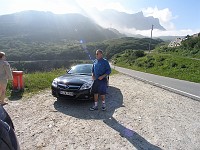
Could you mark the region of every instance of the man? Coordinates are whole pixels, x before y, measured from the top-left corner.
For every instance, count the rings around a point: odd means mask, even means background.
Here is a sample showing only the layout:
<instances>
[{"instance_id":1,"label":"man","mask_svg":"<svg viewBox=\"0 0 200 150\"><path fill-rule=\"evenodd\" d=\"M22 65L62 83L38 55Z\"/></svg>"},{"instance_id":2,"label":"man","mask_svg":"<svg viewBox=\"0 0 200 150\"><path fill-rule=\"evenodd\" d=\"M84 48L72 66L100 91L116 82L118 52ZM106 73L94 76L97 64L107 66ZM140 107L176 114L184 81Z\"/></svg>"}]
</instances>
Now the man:
<instances>
[{"instance_id":1,"label":"man","mask_svg":"<svg viewBox=\"0 0 200 150\"><path fill-rule=\"evenodd\" d=\"M1 105L5 105L8 104L4 101L6 93L6 88L8 80L12 80L13 79L12 74L9 63L6 61L5 61L6 59L5 54L4 52L0 52L0 103Z\"/></svg>"},{"instance_id":2,"label":"man","mask_svg":"<svg viewBox=\"0 0 200 150\"><path fill-rule=\"evenodd\" d=\"M92 77L94 81L91 91L94 95L94 106L90 108L91 111L98 110L98 98L100 94L102 101L102 110L106 110L105 99L106 92L107 88L107 78L110 73L111 73L111 69L109 63L106 59L103 58L103 51L99 49L96 52L96 59L93 65L92 72Z\"/></svg>"}]
</instances>

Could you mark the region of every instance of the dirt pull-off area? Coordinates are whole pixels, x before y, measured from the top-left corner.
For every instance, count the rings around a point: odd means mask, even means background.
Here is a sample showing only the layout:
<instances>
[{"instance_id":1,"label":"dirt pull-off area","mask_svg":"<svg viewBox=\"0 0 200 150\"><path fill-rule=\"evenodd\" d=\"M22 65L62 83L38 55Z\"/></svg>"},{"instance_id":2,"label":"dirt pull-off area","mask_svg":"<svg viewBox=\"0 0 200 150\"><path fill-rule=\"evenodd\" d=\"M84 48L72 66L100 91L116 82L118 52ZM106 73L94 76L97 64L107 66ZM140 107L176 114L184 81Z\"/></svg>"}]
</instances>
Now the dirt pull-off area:
<instances>
[{"instance_id":1,"label":"dirt pull-off area","mask_svg":"<svg viewBox=\"0 0 200 150\"><path fill-rule=\"evenodd\" d=\"M50 90L43 91L29 98L23 98L22 100L10 101L9 104L4 107L8 112L13 120L20 145L22 150L63 150L61 149L71 150L75 149L80 150L108 150L106 149L117 150L150 149L155 150L163 149L170 150L180 149L189 150L195 150L200 149L200 102L184 97L136 80L128 76L120 74L110 77L110 85L106 99L107 107L107 111L101 111L101 108L97 111L89 111L89 108L94 102L82 101L76 101L56 100L51 94Z\"/></svg>"}]
</instances>

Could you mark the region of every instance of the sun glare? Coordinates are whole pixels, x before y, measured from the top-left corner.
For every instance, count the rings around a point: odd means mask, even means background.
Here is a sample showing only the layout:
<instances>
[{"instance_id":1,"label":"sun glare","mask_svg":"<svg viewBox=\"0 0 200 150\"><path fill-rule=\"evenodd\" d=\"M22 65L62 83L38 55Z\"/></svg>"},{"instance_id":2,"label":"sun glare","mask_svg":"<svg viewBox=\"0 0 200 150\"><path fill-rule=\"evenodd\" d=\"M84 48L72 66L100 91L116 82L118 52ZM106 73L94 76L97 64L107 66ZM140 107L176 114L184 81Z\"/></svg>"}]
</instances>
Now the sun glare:
<instances>
[{"instance_id":1,"label":"sun glare","mask_svg":"<svg viewBox=\"0 0 200 150\"><path fill-rule=\"evenodd\" d=\"M58 1L52 0L42 0L44 1L36 0L35 1L29 0L30 1L23 0L19 0L17 1L13 1L10 6L10 10L12 10L12 12L16 12L28 10L48 11L52 12L56 14L74 13L80 13L80 12L82 8L81 8L77 5L75 1L57 0Z\"/></svg>"}]
</instances>

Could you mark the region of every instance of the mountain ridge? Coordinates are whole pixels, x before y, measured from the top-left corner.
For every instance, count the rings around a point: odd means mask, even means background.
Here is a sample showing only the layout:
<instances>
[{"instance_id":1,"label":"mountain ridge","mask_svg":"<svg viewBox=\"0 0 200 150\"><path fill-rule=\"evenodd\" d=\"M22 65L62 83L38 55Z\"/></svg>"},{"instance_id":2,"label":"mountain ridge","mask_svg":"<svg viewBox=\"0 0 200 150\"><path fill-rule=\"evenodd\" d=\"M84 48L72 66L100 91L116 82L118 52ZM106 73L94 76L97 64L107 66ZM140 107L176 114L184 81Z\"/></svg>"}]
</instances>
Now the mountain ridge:
<instances>
[{"instance_id":1,"label":"mountain ridge","mask_svg":"<svg viewBox=\"0 0 200 150\"><path fill-rule=\"evenodd\" d=\"M153 24L155 29L164 30L162 31L167 30L162 26L161 26L158 18L155 18L151 16L147 17L145 17L142 11L139 12L134 14L130 14L123 12L119 12L115 10L109 9L107 9L103 11L96 11L94 15L95 16L100 20L102 21L99 21L99 24L104 21L119 27L124 28L134 28L137 30L147 30L151 29L151 28ZM95 17L93 18L95 21ZM97 19L96 21L98 21Z\"/></svg>"},{"instance_id":2,"label":"mountain ridge","mask_svg":"<svg viewBox=\"0 0 200 150\"><path fill-rule=\"evenodd\" d=\"M92 42L104 40L112 38L118 38L125 35L117 34L112 31L108 29L103 28L97 24L89 18L76 13L72 14L54 14L50 12L36 11L30 10L32 11L25 11L12 14L4 15L0 16L0 35L5 37L14 36L21 36L37 40L55 40L59 39L78 40L92 41Z\"/></svg>"},{"instance_id":3,"label":"mountain ridge","mask_svg":"<svg viewBox=\"0 0 200 150\"><path fill-rule=\"evenodd\" d=\"M87 42L93 42L106 40L114 38L118 38L128 36L129 36L142 38L146 36L138 35L134 35L130 33L121 33L117 28L109 27L106 28L101 26L95 19L90 16L80 15L82 14L77 13L59 14L55 14L49 11L41 11L30 10L26 11L23 11L11 14L1 15L0 18L0 38L11 37L18 37L23 38L27 40L49 41L54 40L52 41L59 40L83 40ZM113 18L119 22L124 22L124 26L126 23L128 28L132 28L134 24L129 18L142 18L144 19L157 21L158 27L154 22L154 28L159 28L162 30L166 30L159 24L159 20L157 18L149 17L144 17L143 13L139 12L134 14L128 14L123 12L119 12L114 10L105 10L102 16L106 16L109 18ZM148 23L141 23L146 25L145 26L137 28L138 29L142 28L146 30L151 28L152 22ZM118 16L121 14L121 17L114 17L111 15L114 13ZM108 16L108 12L112 12ZM124 18L125 21L120 20ZM129 17L124 17L124 15ZM104 20L106 17L103 17Z\"/></svg>"}]
</instances>

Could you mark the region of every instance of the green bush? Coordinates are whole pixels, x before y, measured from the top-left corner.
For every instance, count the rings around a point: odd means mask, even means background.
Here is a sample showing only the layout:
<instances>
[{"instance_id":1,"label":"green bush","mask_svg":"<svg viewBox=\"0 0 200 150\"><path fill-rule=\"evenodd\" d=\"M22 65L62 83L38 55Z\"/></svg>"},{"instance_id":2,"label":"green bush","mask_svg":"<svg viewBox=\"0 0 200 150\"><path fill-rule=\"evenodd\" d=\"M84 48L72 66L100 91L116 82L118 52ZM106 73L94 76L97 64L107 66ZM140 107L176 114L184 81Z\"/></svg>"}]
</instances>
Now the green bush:
<instances>
[{"instance_id":1,"label":"green bush","mask_svg":"<svg viewBox=\"0 0 200 150\"><path fill-rule=\"evenodd\" d=\"M154 63L152 62L150 62L146 64L146 68L150 68L154 67Z\"/></svg>"},{"instance_id":2,"label":"green bush","mask_svg":"<svg viewBox=\"0 0 200 150\"><path fill-rule=\"evenodd\" d=\"M182 65L179 67L183 68L187 68L188 67L184 64L180 64Z\"/></svg>"},{"instance_id":3,"label":"green bush","mask_svg":"<svg viewBox=\"0 0 200 150\"><path fill-rule=\"evenodd\" d=\"M161 56L162 57L158 57L157 60L156 58L157 62L161 62L165 60L165 58Z\"/></svg>"},{"instance_id":4,"label":"green bush","mask_svg":"<svg viewBox=\"0 0 200 150\"><path fill-rule=\"evenodd\" d=\"M179 65L175 62L172 62L171 65L171 67L177 67Z\"/></svg>"},{"instance_id":5,"label":"green bush","mask_svg":"<svg viewBox=\"0 0 200 150\"><path fill-rule=\"evenodd\" d=\"M133 52L133 54L136 58L143 57L145 56L144 51L138 50L137 50Z\"/></svg>"}]
</instances>

